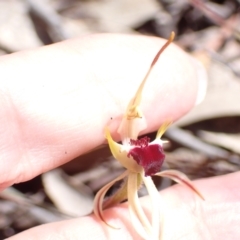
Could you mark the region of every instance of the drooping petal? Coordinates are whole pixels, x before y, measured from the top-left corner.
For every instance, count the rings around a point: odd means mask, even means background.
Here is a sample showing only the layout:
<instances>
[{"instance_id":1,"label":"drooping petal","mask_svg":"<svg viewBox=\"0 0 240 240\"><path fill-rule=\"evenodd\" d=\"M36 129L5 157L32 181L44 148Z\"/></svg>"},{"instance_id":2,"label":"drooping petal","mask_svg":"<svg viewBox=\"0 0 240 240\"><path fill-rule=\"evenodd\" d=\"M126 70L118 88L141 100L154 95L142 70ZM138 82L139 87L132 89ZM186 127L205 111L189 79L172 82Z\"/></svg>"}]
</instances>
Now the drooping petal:
<instances>
[{"instance_id":1,"label":"drooping petal","mask_svg":"<svg viewBox=\"0 0 240 240\"><path fill-rule=\"evenodd\" d=\"M122 145L115 142L112 138L109 130L106 127L105 131L106 137L108 141L109 146L113 156L127 169L133 172L140 172L142 169L142 167L135 162L132 158L128 157L128 152L125 150L124 149Z\"/></svg>"},{"instance_id":2,"label":"drooping petal","mask_svg":"<svg viewBox=\"0 0 240 240\"><path fill-rule=\"evenodd\" d=\"M105 209L109 208L120 203L128 198L127 189L127 179L125 179L125 180L119 189L111 196L106 199L103 203L103 204L102 208Z\"/></svg>"},{"instance_id":3,"label":"drooping petal","mask_svg":"<svg viewBox=\"0 0 240 240\"><path fill-rule=\"evenodd\" d=\"M127 179L126 179L121 186L113 195L106 199L103 203L103 209L109 208L120 203L128 198L128 188L127 190L128 183ZM137 179L137 190L141 187L142 183L142 179L140 175L138 174L137 173L138 178Z\"/></svg>"},{"instance_id":4,"label":"drooping petal","mask_svg":"<svg viewBox=\"0 0 240 240\"><path fill-rule=\"evenodd\" d=\"M95 197L94 202L94 208L93 210L95 215L100 219L106 224L110 227L115 228L117 228L108 224L105 220L103 216L102 206L103 204L103 200L106 193L113 184L118 181L124 178L128 175L129 172L127 170L124 172L118 177L106 185L101 189L98 192Z\"/></svg>"},{"instance_id":5,"label":"drooping petal","mask_svg":"<svg viewBox=\"0 0 240 240\"><path fill-rule=\"evenodd\" d=\"M154 175L156 176L167 177L175 181L176 182L188 187L189 188L194 192L203 200L205 200L201 193L199 192L188 177L183 173L179 171L175 170L167 170L160 172Z\"/></svg>"},{"instance_id":6,"label":"drooping petal","mask_svg":"<svg viewBox=\"0 0 240 240\"><path fill-rule=\"evenodd\" d=\"M162 145L155 143L157 144L149 144L149 137L145 137L138 140L131 140L131 145L134 145L135 147L129 150L128 156L132 156L135 161L144 168L145 176L151 176L160 171L162 165L165 158L165 156Z\"/></svg>"},{"instance_id":7,"label":"drooping petal","mask_svg":"<svg viewBox=\"0 0 240 240\"><path fill-rule=\"evenodd\" d=\"M140 204L139 199L137 193L137 173L133 173L129 172L128 181L128 198L129 210L132 222L133 226L134 224L135 229L142 238L150 240L152 235L152 228Z\"/></svg>"},{"instance_id":8,"label":"drooping petal","mask_svg":"<svg viewBox=\"0 0 240 240\"><path fill-rule=\"evenodd\" d=\"M148 191L149 195L152 205L152 212L151 210L152 216L152 221L153 235L154 239L159 239L160 231L160 217L161 219L160 212L160 208L161 204L160 195L153 182L151 177L144 177L143 173L142 175L142 178L145 185Z\"/></svg>"}]
</instances>

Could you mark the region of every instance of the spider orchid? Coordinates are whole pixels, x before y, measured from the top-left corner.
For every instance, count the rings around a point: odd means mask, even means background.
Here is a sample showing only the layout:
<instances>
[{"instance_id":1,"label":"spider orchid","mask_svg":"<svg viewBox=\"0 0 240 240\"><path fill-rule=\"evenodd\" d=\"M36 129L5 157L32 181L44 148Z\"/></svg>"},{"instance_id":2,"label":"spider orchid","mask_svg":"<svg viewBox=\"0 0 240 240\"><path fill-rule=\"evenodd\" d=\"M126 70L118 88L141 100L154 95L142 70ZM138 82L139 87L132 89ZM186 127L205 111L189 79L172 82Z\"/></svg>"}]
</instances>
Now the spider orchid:
<instances>
[{"instance_id":1,"label":"spider orchid","mask_svg":"<svg viewBox=\"0 0 240 240\"><path fill-rule=\"evenodd\" d=\"M112 228L117 228L108 224L104 218L102 210L108 208L128 199L129 210L132 223L139 235L144 239L155 240L160 238L160 211L159 207L160 203L160 196L150 176L156 176L167 177L186 186L195 192L199 197L203 199L202 195L200 193L193 185L186 175L176 170L167 170L159 172L163 163L165 156L163 149L164 140L160 140L162 136L171 122L164 123L159 129L155 140L151 142L149 138L145 137L138 139L138 135L146 126L145 120L140 108L141 97L143 89L147 79L159 57L161 54L174 39L174 33L172 32L168 40L156 55L152 62L148 71L137 91L135 95L129 104L118 131L121 136L122 144L115 142L112 138L109 130L107 127L105 130L106 137L111 151L113 155L126 169L121 175L103 187L97 194L94 201L94 211L95 215ZM151 199L152 210L151 223L145 214L140 204L137 193L143 181ZM104 197L109 188L118 181L123 179L125 180L120 188L116 192L115 194L104 201Z\"/></svg>"}]
</instances>

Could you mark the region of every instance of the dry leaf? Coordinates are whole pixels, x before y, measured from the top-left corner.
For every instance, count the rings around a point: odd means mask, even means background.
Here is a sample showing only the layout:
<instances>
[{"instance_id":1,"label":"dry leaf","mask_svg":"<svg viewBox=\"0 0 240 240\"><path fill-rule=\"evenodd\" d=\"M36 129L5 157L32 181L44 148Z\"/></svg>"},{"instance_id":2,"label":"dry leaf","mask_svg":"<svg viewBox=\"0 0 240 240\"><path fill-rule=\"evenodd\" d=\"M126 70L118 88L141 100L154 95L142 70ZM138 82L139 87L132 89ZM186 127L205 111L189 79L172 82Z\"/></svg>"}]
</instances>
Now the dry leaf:
<instances>
[{"instance_id":1,"label":"dry leaf","mask_svg":"<svg viewBox=\"0 0 240 240\"><path fill-rule=\"evenodd\" d=\"M205 141L209 143L215 144L230 150L238 154L240 154L240 134L232 134L220 133L205 131L199 131L199 137Z\"/></svg>"},{"instance_id":2,"label":"dry leaf","mask_svg":"<svg viewBox=\"0 0 240 240\"><path fill-rule=\"evenodd\" d=\"M83 191L81 192L76 190L67 183L63 178L61 174L61 169L55 169L42 175L42 179L45 190L49 197L54 203L57 208L64 213L73 216L83 216L88 214L92 212L93 202L93 196L88 193Z\"/></svg>"},{"instance_id":3,"label":"dry leaf","mask_svg":"<svg viewBox=\"0 0 240 240\"><path fill-rule=\"evenodd\" d=\"M34 48L42 45L36 34L32 23L27 14L27 9L25 1L17 0L9 0L7 1L0 1L0 43L9 48L15 51L19 51L25 49Z\"/></svg>"},{"instance_id":4,"label":"dry leaf","mask_svg":"<svg viewBox=\"0 0 240 240\"><path fill-rule=\"evenodd\" d=\"M213 62L209 69L209 84L206 96L203 102L197 106L190 112L174 124L178 126L183 126L187 125L204 120L209 119L221 117L232 116L240 116L240 108L239 104L240 100L240 82L238 78L233 74L231 70L224 65L220 63Z\"/></svg>"}]
</instances>

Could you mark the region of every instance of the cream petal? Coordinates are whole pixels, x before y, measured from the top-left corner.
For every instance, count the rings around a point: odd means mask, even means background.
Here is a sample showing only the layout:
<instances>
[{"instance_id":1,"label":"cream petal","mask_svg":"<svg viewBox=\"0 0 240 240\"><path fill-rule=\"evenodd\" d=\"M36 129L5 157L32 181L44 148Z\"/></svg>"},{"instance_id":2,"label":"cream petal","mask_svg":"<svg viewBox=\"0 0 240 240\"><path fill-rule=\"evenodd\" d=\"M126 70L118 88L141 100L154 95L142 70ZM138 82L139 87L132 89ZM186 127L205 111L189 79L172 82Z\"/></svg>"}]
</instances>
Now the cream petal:
<instances>
[{"instance_id":1,"label":"cream petal","mask_svg":"<svg viewBox=\"0 0 240 240\"><path fill-rule=\"evenodd\" d=\"M108 224L105 220L103 216L102 206L103 204L103 200L106 193L113 184L118 181L124 178L128 175L129 172L127 170L124 172L118 177L106 185L101 189L98 192L95 197L94 202L94 208L93 210L95 215L111 228L117 228Z\"/></svg>"},{"instance_id":2,"label":"cream petal","mask_svg":"<svg viewBox=\"0 0 240 240\"><path fill-rule=\"evenodd\" d=\"M128 198L128 188L127 190L128 183L127 179L126 179L121 186L113 195L106 199L103 203L103 209L109 208L115 205L120 203ZM141 187L142 183L142 178L141 178L138 173L137 177L138 176L139 176L137 180L137 189L139 189Z\"/></svg>"},{"instance_id":3,"label":"cream petal","mask_svg":"<svg viewBox=\"0 0 240 240\"><path fill-rule=\"evenodd\" d=\"M160 218L161 218L160 214L160 210L161 202L160 195L153 182L151 177L145 177L144 174L141 174L143 181L148 191L149 195L152 205L152 221L153 235L153 239L159 239L160 231Z\"/></svg>"},{"instance_id":4,"label":"cream petal","mask_svg":"<svg viewBox=\"0 0 240 240\"><path fill-rule=\"evenodd\" d=\"M194 192L203 200L205 200L201 193L199 192L188 177L183 173L179 171L175 170L167 170L160 172L154 175L156 176L167 177L175 181L176 182L188 187L189 188Z\"/></svg>"},{"instance_id":5,"label":"cream petal","mask_svg":"<svg viewBox=\"0 0 240 240\"><path fill-rule=\"evenodd\" d=\"M103 207L101 208L106 209L118 204L127 199L128 196L127 191L127 179L125 179L125 180L121 186L113 195L108 198L103 202Z\"/></svg>"},{"instance_id":6,"label":"cream petal","mask_svg":"<svg viewBox=\"0 0 240 240\"><path fill-rule=\"evenodd\" d=\"M137 192L138 191L137 186L137 182L138 174L130 172L128 178L128 198L129 210L133 226L134 226L139 235L145 239L151 239L152 233L152 228L140 204L140 203Z\"/></svg>"}]
</instances>

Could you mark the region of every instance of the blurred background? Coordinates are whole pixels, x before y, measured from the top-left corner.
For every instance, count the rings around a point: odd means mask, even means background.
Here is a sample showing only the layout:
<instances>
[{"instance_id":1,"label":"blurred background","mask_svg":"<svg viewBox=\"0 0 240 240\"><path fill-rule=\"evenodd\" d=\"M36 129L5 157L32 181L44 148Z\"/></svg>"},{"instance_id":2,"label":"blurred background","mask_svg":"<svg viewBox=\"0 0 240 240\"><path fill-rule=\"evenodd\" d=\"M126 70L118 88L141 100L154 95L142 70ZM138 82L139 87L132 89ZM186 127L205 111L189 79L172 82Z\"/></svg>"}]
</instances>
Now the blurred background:
<instances>
[{"instance_id":1,"label":"blurred background","mask_svg":"<svg viewBox=\"0 0 240 240\"><path fill-rule=\"evenodd\" d=\"M114 33L141 34L167 38L172 30L177 34L175 43L203 63L206 68L209 78L209 84L205 100L192 111L173 125L163 137L171 142L166 147L166 161L165 168L177 169L185 173L192 179L202 178L230 173L239 170L240 164L240 0L234 0L98 0L0 0L0 55L6 54L50 44L72 38L100 32ZM112 158L107 145L99 148L66 164L59 168L44 174L24 183L14 185L0 193L0 240L32 227L45 223L89 214L92 210L94 196L101 187L123 172L123 168ZM156 178L155 183L159 190L174 184L169 180ZM138 195L144 196L146 192L143 187ZM149 137L154 137L156 133L151 133ZM115 190L117 186L111 189L109 194Z\"/></svg>"}]
</instances>

